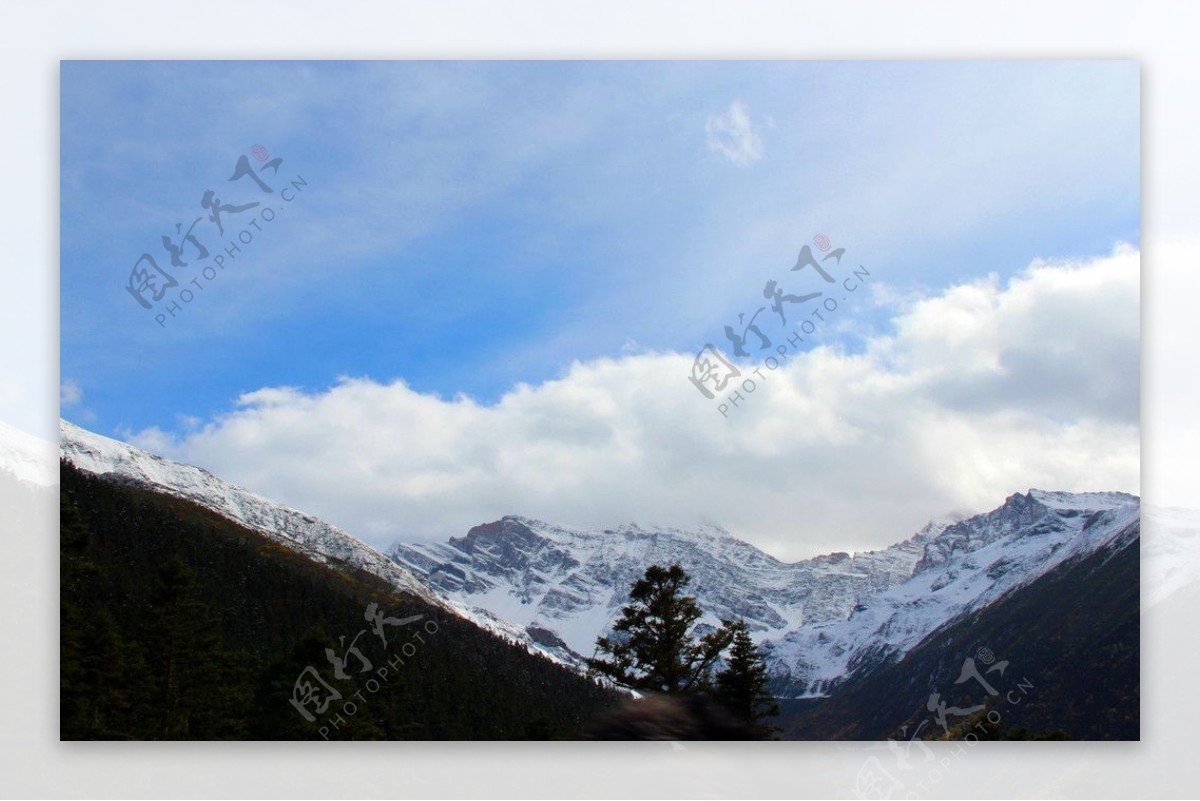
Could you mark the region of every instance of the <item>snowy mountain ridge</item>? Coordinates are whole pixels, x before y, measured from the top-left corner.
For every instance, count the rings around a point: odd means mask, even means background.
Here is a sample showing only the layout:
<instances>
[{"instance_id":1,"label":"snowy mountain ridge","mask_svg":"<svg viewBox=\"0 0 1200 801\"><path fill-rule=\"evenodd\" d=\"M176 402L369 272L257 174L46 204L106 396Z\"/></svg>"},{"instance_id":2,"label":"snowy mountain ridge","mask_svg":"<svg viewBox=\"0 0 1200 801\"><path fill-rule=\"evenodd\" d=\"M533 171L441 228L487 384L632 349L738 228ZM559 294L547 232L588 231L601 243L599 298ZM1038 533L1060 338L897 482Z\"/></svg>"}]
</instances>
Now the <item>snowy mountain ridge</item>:
<instances>
[{"instance_id":1,"label":"snowy mountain ridge","mask_svg":"<svg viewBox=\"0 0 1200 801\"><path fill-rule=\"evenodd\" d=\"M700 597L705 614L700 625L718 625L722 619L744 618L759 635L785 632L806 623L845 619L860 596L886 588L908 577L923 553L923 544L946 524L931 525L908 540L885 550L855 554L836 553L792 564L784 563L713 525L694 532L671 528L644 528L631 524L600 531L582 531L517 516L507 516L498 521L474 527L466 535L443 544L395 545L388 554L447 596L489 610L514 624L552 633L576 653L590 656L596 638L615 620L632 584L650 564L682 563L693 579L689 591Z\"/></svg>"},{"instance_id":2,"label":"snowy mountain ridge","mask_svg":"<svg viewBox=\"0 0 1200 801\"><path fill-rule=\"evenodd\" d=\"M721 619L746 619L767 654L777 693L806 696L825 695L849 677L902 655L943 624L982 607L1073 557L1089 554L1138 532L1139 501L1125 493L1072 493L1032 490L1010 496L999 509L964 520L931 523L909 538L886 549L856 554L837 553L786 564L714 526L695 531L628 525L600 531L576 530L514 515L477 527L445 544L398 544L389 551L391 557L449 597L486 610L548 641L560 642L580 655L591 655L595 640L617 619L631 583L651 564L680 563L693 578L689 588L706 612L700 626L716 626Z\"/></svg>"}]
</instances>

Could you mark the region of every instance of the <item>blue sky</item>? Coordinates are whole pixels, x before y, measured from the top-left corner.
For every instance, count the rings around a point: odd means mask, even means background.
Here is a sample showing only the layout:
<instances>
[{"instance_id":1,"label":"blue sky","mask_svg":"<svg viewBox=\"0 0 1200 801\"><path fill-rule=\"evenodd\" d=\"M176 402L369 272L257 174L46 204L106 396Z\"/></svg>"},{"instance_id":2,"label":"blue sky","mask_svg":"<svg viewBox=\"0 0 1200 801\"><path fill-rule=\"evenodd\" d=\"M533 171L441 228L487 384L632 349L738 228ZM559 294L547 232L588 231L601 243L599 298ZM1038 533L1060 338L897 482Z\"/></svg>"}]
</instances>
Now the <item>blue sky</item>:
<instances>
[{"instance_id":1,"label":"blue sky","mask_svg":"<svg viewBox=\"0 0 1200 801\"><path fill-rule=\"evenodd\" d=\"M517 382L537 382L561 373L571 360L619 355L628 343L654 350L694 351L756 300L762 281L786 271L810 236L823 231L895 287L933 287L993 271L1008 275L1034 258L1092 255L1138 239L1138 71L1135 63L812 63L64 62L62 66L62 375L82 389L88 424L107 434L152 426L176 429L181 415L206 418L229 408L238 393L269 385L326 388L340 375L402 378L418 390L493 400ZM309 186L236 261L164 329L123 290L132 263L146 250L165 256L157 241L179 221L200 216L203 191L222 188L236 160L258 142L283 159L278 177L302 175ZM739 164L707 145L706 122L741 104L761 142L761 157ZM243 178L226 202L262 196ZM206 218L198 227L210 247L221 241Z\"/></svg>"},{"instance_id":2,"label":"blue sky","mask_svg":"<svg viewBox=\"0 0 1200 801\"><path fill-rule=\"evenodd\" d=\"M652 428L691 417L684 361L664 390L643 372L659 357L688 361L706 341L728 349L721 330L761 305L764 282L778 278L789 292L809 291L789 269L816 233L847 249L844 271L859 263L871 270L871 290L847 299L837 321L809 344L833 347L837 362L815 353L789 380L801 406L812 397L798 371L823 365L840 379L870 386L926 381L911 397L962 417L963 431L1008 437L1010 469L949 487L935 466L891 465L903 479L883 491L862 543L894 541L884 522L899 497L910 498L909 517L980 503L1036 477L1050 488L1136 489L1137 292L1105 258L1139 242L1139 67L1130 62L213 62L63 62L61 77L61 370L65 419L191 461L379 541L460 533L467 520L508 513L554 516L562 524L623 522L631 487L613 485L596 496L596 478L637 464L638 481L685 486L699 456L681 442L711 440L709 417L651 454ZM695 490L643 511L655 523L728 522L789 554L832 543L831 523L807 546L779 540L789 496L780 488L763 523L739 508L747 493L699 503L714 491ZM954 364L954 341L928 341L930 309L948 309L958 316L1027 327L1005 343L969 327L953 331L987 351L971 363L1000 365L996 376L932 381L912 364ZM760 486L777 465L751 437L797 414L782 391L724 431L744 436L720 450ZM513 474L512 450L579 473L578 487L502 486L491 472L468 490L480 503L443 525L474 464ZM213 256L245 229L254 236L212 281L196 276L204 261L173 269L159 239L203 216L193 231ZM148 311L125 290L132 267L144 251L182 282ZM851 423L842 409L819 432L794 430L793 457L818 438L830 449L850 430L868 438L897 427L872 415ZM396 448L365 460L355 429L331 434L347 420L367 429L377 406L408 409L371 434ZM347 483L324 495L325 475L296 475L256 453L344 466ZM475 424L475 439L398 468L434 430L448 442ZM1060 295L1057 274L1030 274L1038 260L1095 267ZM1085 295L1120 317L1122 336L1087 355L1084 343L1106 337L1103 312L1077 308ZM263 204L225 215L220 237L200 199L210 189L227 205ZM154 318L194 276L204 287L163 327ZM1116 435L1124 461L1091 478L1083 471ZM1062 318L1079 350L1038 344L1051 328ZM229 180L241 156L274 191ZM1040 463L1038 454L1070 443L1078 449L1070 465ZM414 530L396 531L395 519L420 505L433 509ZM1044 286L1062 304L1050 311L1027 300L1027 287ZM618 375L643 377L639 397L616 389ZM364 497L361 471L390 479ZM1116 373L1120 384L1096 395L1088 386ZM848 480L828 491L849 501L859 492ZM871 380L856 378L856 359L872 362ZM1080 383L1069 388L1052 379L1070 372ZM265 207L276 219L246 227ZM573 461L601 440L592 462ZM311 441L329 442L329 452L308 452Z\"/></svg>"}]
</instances>

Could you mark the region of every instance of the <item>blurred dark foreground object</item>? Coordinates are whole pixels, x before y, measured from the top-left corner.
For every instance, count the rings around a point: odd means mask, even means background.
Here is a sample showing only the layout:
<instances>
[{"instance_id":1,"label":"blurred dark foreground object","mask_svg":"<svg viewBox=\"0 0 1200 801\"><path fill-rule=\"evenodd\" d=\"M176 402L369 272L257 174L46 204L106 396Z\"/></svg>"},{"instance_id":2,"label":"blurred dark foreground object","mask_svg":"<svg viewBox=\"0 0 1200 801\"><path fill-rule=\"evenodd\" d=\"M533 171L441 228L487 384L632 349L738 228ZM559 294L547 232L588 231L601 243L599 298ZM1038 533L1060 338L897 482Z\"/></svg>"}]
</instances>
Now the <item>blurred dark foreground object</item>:
<instances>
[{"instance_id":1,"label":"blurred dark foreground object","mask_svg":"<svg viewBox=\"0 0 1200 801\"><path fill-rule=\"evenodd\" d=\"M736 718L720 703L705 695L671 696L665 694L627 700L614 709L602 715L582 736L587 740L657 740L661 741L688 740L756 740L751 728Z\"/></svg>"}]
</instances>

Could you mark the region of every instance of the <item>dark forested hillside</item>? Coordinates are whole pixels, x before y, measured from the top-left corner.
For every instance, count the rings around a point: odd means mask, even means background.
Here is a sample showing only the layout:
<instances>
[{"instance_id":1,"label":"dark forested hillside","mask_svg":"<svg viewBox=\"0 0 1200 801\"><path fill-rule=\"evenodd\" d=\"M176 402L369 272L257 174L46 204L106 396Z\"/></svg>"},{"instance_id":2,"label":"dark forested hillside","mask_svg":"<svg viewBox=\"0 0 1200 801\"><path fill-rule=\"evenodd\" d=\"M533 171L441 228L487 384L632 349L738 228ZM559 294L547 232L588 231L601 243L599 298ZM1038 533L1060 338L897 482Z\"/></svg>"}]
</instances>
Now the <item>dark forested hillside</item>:
<instances>
[{"instance_id":1,"label":"dark forested hillside","mask_svg":"<svg viewBox=\"0 0 1200 801\"><path fill-rule=\"evenodd\" d=\"M513 739L573 737L619 698L616 694L545 659L500 640L472 624L412 596L398 593L374 576L315 561L187 501L83 474L64 462L61 468L61 735L62 739Z\"/></svg>"},{"instance_id":2,"label":"dark forested hillside","mask_svg":"<svg viewBox=\"0 0 1200 801\"><path fill-rule=\"evenodd\" d=\"M788 705L785 724L788 736L799 739L964 738L970 730L981 739L1034 739L1135 740L1139 738L1140 688L1139 529L1135 522L1113 547L1064 564L976 613L939 629L897 663L886 666L825 701Z\"/></svg>"}]
</instances>

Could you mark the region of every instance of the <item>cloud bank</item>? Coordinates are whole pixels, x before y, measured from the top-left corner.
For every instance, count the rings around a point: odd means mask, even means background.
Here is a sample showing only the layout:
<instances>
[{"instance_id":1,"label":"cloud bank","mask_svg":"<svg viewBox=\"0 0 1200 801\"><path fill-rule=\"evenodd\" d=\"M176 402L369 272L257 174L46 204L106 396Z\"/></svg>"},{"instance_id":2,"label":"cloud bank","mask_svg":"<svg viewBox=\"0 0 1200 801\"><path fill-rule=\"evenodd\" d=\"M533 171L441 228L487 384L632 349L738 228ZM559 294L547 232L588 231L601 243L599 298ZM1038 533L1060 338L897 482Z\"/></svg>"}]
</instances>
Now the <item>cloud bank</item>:
<instances>
[{"instance_id":1,"label":"cloud bank","mask_svg":"<svg viewBox=\"0 0 1200 801\"><path fill-rule=\"evenodd\" d=\"M505 514L521 514L575 526L606 527L623 522L681 526L713 522L783 558L886 546L912 533L933 515L991 509L1009 494L1030 488L1139 491L1139 253L1122 245L1109 256L1077 262L1035 263L1007 283L990 275L928 296L899 299L878 293L893 315L890 333L867 339L860 349L824 346L791 357L727 420L688 383L692 354L646 352L571 364L559 378L533 386L519 383L492 405L416 392L403 382L349 376L320 391L268 386L242 395L231 412L176 436L151 428L129 437L136 445L202 466L274 499L316 514L379 546L399 540L443 539Z\"/></svg>"}]
</instances>

